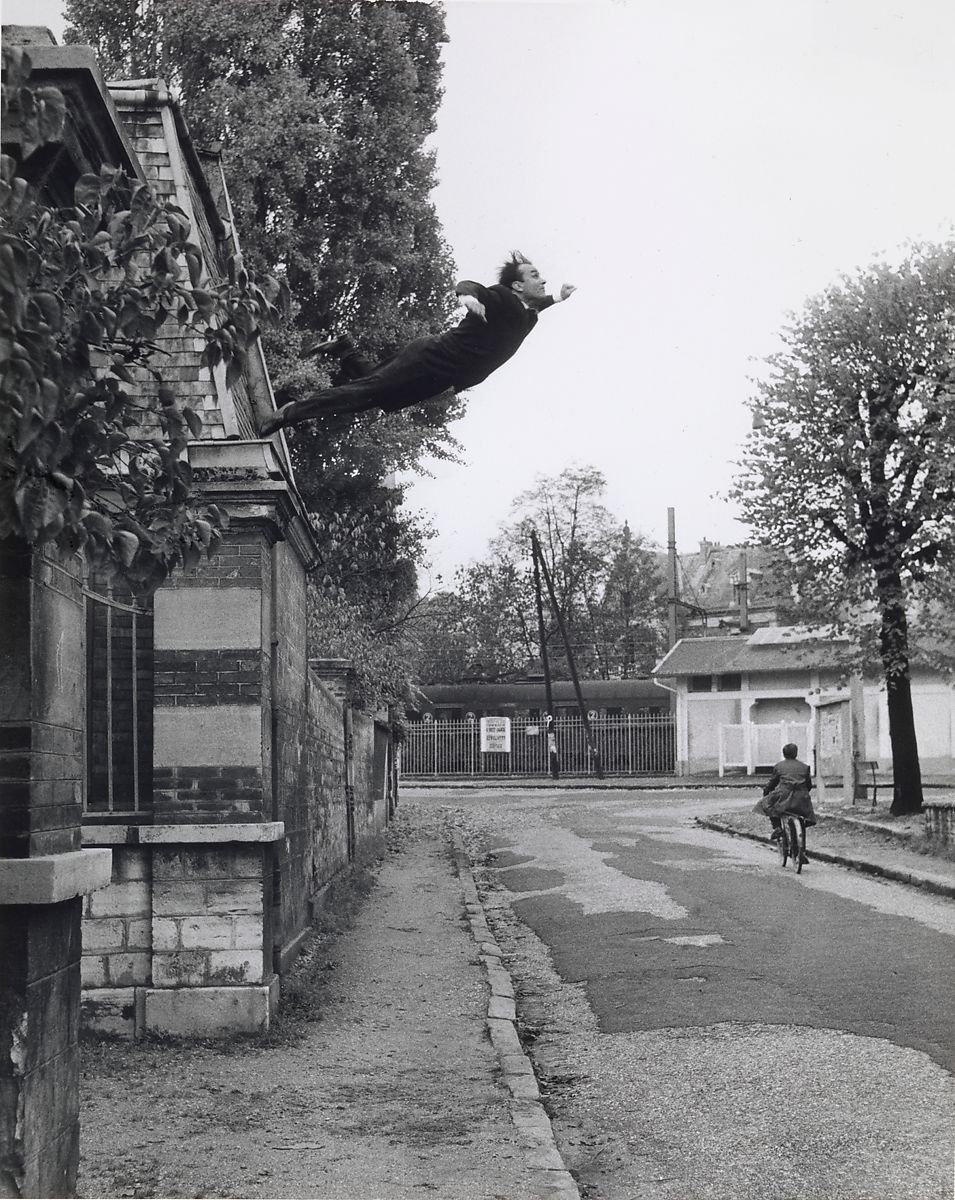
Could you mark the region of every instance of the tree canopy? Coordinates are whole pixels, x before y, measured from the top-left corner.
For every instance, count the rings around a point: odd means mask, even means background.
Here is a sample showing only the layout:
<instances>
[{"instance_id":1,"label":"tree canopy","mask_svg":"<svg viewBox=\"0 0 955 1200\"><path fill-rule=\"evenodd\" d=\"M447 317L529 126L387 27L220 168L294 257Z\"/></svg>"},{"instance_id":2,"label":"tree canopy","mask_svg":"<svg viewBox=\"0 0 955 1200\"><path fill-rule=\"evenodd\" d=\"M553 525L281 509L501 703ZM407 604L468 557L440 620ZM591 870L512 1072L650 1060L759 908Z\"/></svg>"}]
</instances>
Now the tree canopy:
<instances>
[{"instance_id":1,"label":"tree canopy","mask_svg":"<svg viewBox=\"0 0 955 1200\"><path fill-rule=\"evenodd\" d=\"M93 44L109 76L164 77L177 94L196 145L220 149L239 238L249 266L287 281L293 299L287 318L263 336L271 378L284 399L330 386L327 363L299 358L304 337L348 331L370 358L384 357L415 337L445 329L453 309L453 265L432 200L436 161L428 143L441 97L441 48L446 39L441 5L398 2L371 4L348 0L236 0L226 5L196 0L67 0L68 40ZM318 581L329 580L316 603L325 614L333 603L345 605L352 621L368 620L367 635L412 602L420 529L386 484L391 471L416 469L425 457L451 458L458 448L447 426L464 411L462 400L446 399L402 413L359 417L343 427L312 423L287 434L299 489L312 512L322 560ZM326 650L344 654L330 627ZM391 606L390 617L381 616L385 597Z\"/></svg>"},{"instance_id":2,"label":"tree canopy","mask_svg":"<svg viewBox=\"0 0 955 1200\"><path fill-rule=\"evenodd\" d=\"M604 505L605 479L595 468L571 466L554 476L541 476L512 502L512 515L489 544L487 556L458 571L453 590L431 598L424 607L433 624L417 655L418 678L423 682L454 682L477 672L490 679L520 676L540 653L530 543L531 529L537 531L579 673L584 677L606 678L646 674L654 663L663 623L655 556L625 522L621 523ZM556 621L545 594L546 640L554 677L569 678L569 665Z\"/></svg>"},{"instance_id":3,"label":"tree canopy","mask_svg":"<svg viewBox=\"0 0 955 1200\"><path fill-rule=\"evenodd\" d=\"M856 631L862 646L875 645L886 683L895 780L894 812L917 810L921 804L921 785L910 692L911 620L951 575L955 510L955 245L943 244L912 247L898 266L880 262L839 282L808 303L781 333L782 348L767 360L767 371L752 402L755 428L746 451L735 491L743 516L760 539L783 549L803 612L811 619L840 622Z\"/></svg>"}]
</instances>

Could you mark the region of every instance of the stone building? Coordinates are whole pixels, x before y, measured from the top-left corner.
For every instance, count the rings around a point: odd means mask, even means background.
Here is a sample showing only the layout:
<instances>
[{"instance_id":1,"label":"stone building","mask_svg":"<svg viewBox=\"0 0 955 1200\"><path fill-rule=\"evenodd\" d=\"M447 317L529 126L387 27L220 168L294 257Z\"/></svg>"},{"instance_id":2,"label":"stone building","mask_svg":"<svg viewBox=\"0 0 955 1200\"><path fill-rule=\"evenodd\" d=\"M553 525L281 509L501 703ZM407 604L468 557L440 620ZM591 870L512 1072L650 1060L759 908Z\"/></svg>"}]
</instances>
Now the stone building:
<instances>
[{"instance_id":1,"label":"stone building","mask_svg":"<svg viewBox=\"0 0 955 1200\"><path fill-rule=\"evenodd\" d=\"M199 362L203 342L170 323L161 332L166 382L203 417L203 435L188 447L194 479L231 517L219 554L194 568L177 572L144 608L83 569L83 564L7 542L0 560L3 670L0 688L0 791L4 800L0 855L0 1041L0 1192L7 1195L67 1195L73 1190L78 1155L77 1048L81 978L83 1020L111 1032L221 1035L267 1028L279 1001L282 975L292 961L329 886L386 824L396 803L391 735L387 723L352 707L348 663L308 657L305 581L316 552L283 438L259 439L259 422L275 408L266 362L258 346L236 383ZM89 48L56 46L45 30L5 27L4 41L27 43L36 83L58 87L67 100L68 119L61 143L35 152L23 167L49 203L69 203L75 179L106 162L146 181L186 212L204 256L204 283L215 285L237 245L221 163L194 147L177 105L161 80L106 85ZM16 129L6 129L4 152L17 154Z\"/></svg>"}]
</instances>

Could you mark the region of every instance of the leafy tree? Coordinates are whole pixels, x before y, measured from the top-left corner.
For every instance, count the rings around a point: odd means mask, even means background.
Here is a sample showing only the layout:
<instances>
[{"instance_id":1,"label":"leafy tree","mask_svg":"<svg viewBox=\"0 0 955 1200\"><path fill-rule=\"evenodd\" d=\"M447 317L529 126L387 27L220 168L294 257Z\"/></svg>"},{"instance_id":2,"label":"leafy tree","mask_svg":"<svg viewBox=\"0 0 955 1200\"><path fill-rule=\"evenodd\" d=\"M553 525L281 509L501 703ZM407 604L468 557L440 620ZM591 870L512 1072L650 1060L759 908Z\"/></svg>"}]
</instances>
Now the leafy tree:
<instances>
[{"instance_id":1,"label":"leafy tree","mask_svg":"<svg viewBox=\"0 0 955 1200\"><path fill-rule=\"evenodd\" d=\"M767 360L769 371L753 399L754 426L735 491L744 517L761 540L783 548L805 613L854 629L864 650L867 638L875 642L887 692L894 779L893 814L919 811L923 799L910 684L910 613L931 599L950 572L955 524L955 324L955 245L913 247L897 267L879 263L841 281L807 304L782 333L782 349Z\"/></svg>"},{"instance_id":2,"label":"leafy tree","mask_svg":"<svg viewBox=\"0 0 955 1200\"><path fill-rule=\"evenodd\" d=\"M417 659L418 679L456 681L480 664L483 675L495 679L522 674L540 650L530 547L530 531L536 528L580 674L587 677L627 676L653 662L659 623L656 565L652 553L601 502L606 483L600 472L590 467L570 467L553 477L539 477L534 486L514 499L513 517L490 543L487 557L457 572L454 594L435 599L425 610L436 622ZM555 677L569 677L569 668L562 639L545 594L547 648Z\"/></svg>"},{"instance_id":3,"label":"leafy tree","mask_svg":"<svg viewBox=\"0 0 955 1200\"><path fill-rule=\"evenodd\" d=\"M251 266L287 277L295 303L289 324L266 338L272 376L291 395L329 385L323 366L298 362L302 334L349 327L372 356L388 354L413 337L443 329L453 308L452 262L430 196L435 183L434 152L426 147L440 100L440 46L446 39L441 6L418 3L367 4L342 0L241 0L227 6L179 0L67 0L68 38L92 43L110 71L135 76L161 74L175 85L196 142L220 145L240 238ZM385 458L404 464L454 446L444 426L462 410L453 400L383 420L375 438L382 452L360 468L369 480ZM349 454L340 437L325 431L295 431L293 451L305 477L338 470L354 471L358 454Z\"/></svg>"},{"instance_id":4,"label":"leafy tree","mask_svg":"<svg viewBox=\"0 0 955 1200\"><path fill-rule=\"evenodd\" d=\"M200 436L201 418L189 408L177 405L156 364L156 334L168 319L206 336L205 363L226 362L229 374L240 369L245 348L258 336L260 322L274 314L280 288L270 279L260 288L238 259L231 264L232 279L213 290L198 288L202 252L191 242L189 221L174 204L158 201L150 188L108 166L77 181L74 206L57 211L41 203L11 156L0 158L0 260L0 537L16 537L34 546L52 543L69 552L81 550L95 567L120 572L138 595L149 594L178 563L190 564L215 548L223 517L214 506L199 504L183 452L189 438ZM4 119L20 130L23 157L60 134L65 110L59 92L29 87L29 56L16 47L5 53Z\"/></svg>"},{"instance_id":5,"label":"leafy tree","mask_svg":"<svg viewBox=\"0 0 955 1200\"><path fill-rule=\"evenodd\" d=\"M626 521L619 537L619 543L607 576L600 605L594 614L595 636L601 675L606 679L618 673L622 678L648 675L656 662L665 631L666 603L662 595L656 557L641 535L634 535Z\"/></svg>"},{"instance_id":6,"label":"leafy tree","mask_svg":"<svg viewBox=\"0 0 955 1200\"><path fill-rule=\"evenodd\" d=\"M287 279L294 299L287 321L264 336L271 377L284 397L328 387L331 378L323 361L299 359L303 336L348 328L371 357L388 354L412 338L444 328L452 310L452 262L430 197L435 181L433 151L427 147L441 95L440 47L446 39L442 7L423 3L368 4L341 0L237 0L227 5L191 0L67 0L68 40L91 42L113 75L162 76L176 89L197 144L220 147L236 222L249 264ZM426 455L447 458L457 451L447 425L464 411L461 400L444 400L400 414L358 417L350 425L297 427L288 434L297 480L308 507L320 518L318 538L332 599L366 613L372 584L394 602L392 617L406 604L413 561L403 555L418 545L414 520L384 494L383 483L394 469L414 469ZM315 602L324 612L330 595Z\"/></svg>"}]
</instances>

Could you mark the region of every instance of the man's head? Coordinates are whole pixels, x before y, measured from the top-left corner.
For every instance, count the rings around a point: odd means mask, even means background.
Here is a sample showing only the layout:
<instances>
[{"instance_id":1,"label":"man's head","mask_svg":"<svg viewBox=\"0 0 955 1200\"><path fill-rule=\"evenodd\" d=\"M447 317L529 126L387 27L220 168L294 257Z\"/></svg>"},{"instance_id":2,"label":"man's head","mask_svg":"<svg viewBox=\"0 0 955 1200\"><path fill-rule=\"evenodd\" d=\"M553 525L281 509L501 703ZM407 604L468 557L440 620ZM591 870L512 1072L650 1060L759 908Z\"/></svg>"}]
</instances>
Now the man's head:
<instances>
[{"instance_id":1,"label":"man's head","mask_svg":"<svg viewBox=\"0 0 955 1200\"><path fill-rule=\"evenodd\" d=\"M504 264L499 274L499 283L513 291L524 303L532 307L538 304L546 295L546 283L539 271L528 258L515 250Z\"/></svg>"},{"instance_id":2,"label":"man's head","mask_svg":"<svg viewBox=\"0 0 955 1200\"><path fill-rule=\"evenodd\" d=\"M798 749L796 744L792 743L788 743L782 747L782 753L785 759L797 759Z\"/></svg>"}]
</instances>

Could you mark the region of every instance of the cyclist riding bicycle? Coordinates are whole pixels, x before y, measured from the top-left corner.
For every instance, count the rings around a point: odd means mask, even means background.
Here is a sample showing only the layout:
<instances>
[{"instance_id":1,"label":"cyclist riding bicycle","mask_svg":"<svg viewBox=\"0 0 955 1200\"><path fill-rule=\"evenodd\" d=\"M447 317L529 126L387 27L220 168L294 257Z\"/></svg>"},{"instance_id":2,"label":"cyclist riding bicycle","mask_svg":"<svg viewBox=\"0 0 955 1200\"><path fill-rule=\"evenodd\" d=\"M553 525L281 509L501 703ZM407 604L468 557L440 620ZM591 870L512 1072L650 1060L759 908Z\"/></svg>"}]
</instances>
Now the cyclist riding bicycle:
<instances>
[{"instance_id":1,"label":"cyclist riding bicycle","mask_svg":"<svg viewBox=\"0 0 955 1200\"><path fill-rule=\"evenodd\" d=\"M770 817L772 825L771 840L776 841L782 834L782 816L794 815L802 819L807 827L817 823L810 797L810 790L813 786L810 767L797 758L798 748L794 743L787 743L782 749L783 758L775 766L763 790L763 796L754 809Z\"/></svg>"}]
</instances>

